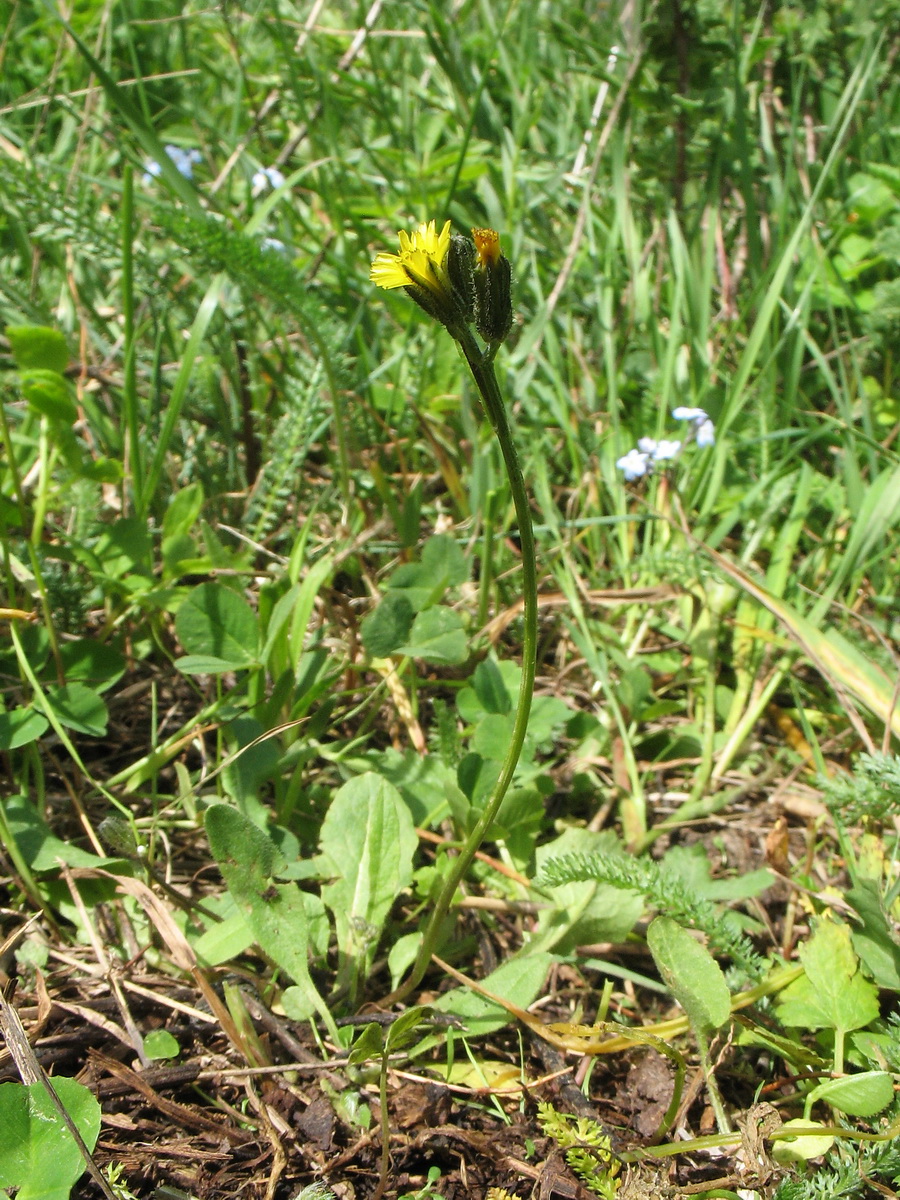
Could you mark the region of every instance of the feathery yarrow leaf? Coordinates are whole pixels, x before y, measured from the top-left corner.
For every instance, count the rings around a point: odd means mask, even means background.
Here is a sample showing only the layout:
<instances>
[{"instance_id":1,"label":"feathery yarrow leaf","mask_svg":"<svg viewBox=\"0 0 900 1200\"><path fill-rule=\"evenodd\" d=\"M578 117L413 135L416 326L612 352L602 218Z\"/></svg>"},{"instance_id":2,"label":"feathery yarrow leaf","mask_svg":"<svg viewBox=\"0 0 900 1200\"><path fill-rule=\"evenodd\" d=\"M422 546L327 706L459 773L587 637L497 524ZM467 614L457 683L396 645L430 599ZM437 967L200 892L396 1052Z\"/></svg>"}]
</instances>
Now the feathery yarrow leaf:
<instances>
[{"instance_id":1,"label":"feathery yarrow leaf","mask_svg":"<svg viewBox=\"0 0 900 1200\"><path fill-rule=\"evenodd\" d=\"M753 979L764 975L765 963L746 936L734 927L727 913L718 909L709 901L692 893L680 878L661 865L646 859L637 859L622 854L606 855L571 854L547 861L535 882L537 886L557 886L572 882L595 881L643 893L656 908L683 924L701 930L716 949L729 956Z\"/></svg>"}]
</instances>

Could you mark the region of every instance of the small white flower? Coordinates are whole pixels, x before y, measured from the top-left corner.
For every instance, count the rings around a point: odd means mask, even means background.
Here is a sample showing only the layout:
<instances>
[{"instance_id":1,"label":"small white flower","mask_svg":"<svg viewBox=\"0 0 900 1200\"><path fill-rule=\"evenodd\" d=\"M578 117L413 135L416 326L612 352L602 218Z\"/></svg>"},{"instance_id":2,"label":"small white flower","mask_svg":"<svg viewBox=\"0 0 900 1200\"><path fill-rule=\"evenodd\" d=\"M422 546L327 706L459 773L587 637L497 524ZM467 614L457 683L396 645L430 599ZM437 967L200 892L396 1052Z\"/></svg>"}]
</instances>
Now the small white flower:
<instances>
[{"instance_id":1,"label":"small white flower","mask_svg":"<svg viewBox=\"0 0 900 1200\"><path fill-rule=\"evenodd\" d=\"M643 477L650 469L650 455L646 452L642 452L636 448L632 448L627 454L616 461L616 467L622 470L626 481L633 481Z\"/></svg>"},{"instance_id":2,"label":"small white flower","mask_svg":"<svg viewBox=\"0 0 900 1200\"><path fill-rule=\"evenodd\" d=\"M271 250L288 255L289 251L285 243L276 238L270 237L263 237L261 244L264 249Z\"/></svg>"},{"instance_id":3,"label":"small white flower","mask_svg":"<svg viewBox=\"0 0 900 1200\"><path fill-rule=\"evenodd\" d=\"M657 450L658 444L656 439L648 437L643 437L638 440L637 449L644 455L654 456Z\"/></svg>"},{"instance_id":4,"label":"small white flower","mask_svg":"<svg viewBox=\"0 0 900 1200\"><path fill-rule=\"evenodd\" d=\"M659 462L675 458L681 449L683 443L679 440L671 440L663 439L658 442L653 452L653 460Z\"/></svg>"},{"instance_id":5,"label":"small white flower","mask_svg":"<svg viewBox=\"0 0 900 1200\"><path fill-rule=\"evenodd\" d=\"M696 443L698 447L703 448L711 447L715 445L715 429L713 421L707 417L698 425L696 433Z\"/></svg>"},{"instance_id":6,"label":"small white flower","mask_svg":"<svg viewBox=\"0 0 900 1200\"><path fill-rule=\"evenodd\" d=\"M285 183L285 177L277 167L267 167L256 171L252 179L252 190L254 197L260 194L268 188L277 189Z\"/></svg>"},{"instance_id":7,"label":"small white flower","mask_svg":"<svg viewBox=\"0 0 900 1200\"><path fill-rule=\"evenodd\" d=\"M673 410L672 415L675 420L679 420L692 421L699 424L708 419L708 415L703 408L683 406L679 406Z\"/></svg>"}]
</instances>

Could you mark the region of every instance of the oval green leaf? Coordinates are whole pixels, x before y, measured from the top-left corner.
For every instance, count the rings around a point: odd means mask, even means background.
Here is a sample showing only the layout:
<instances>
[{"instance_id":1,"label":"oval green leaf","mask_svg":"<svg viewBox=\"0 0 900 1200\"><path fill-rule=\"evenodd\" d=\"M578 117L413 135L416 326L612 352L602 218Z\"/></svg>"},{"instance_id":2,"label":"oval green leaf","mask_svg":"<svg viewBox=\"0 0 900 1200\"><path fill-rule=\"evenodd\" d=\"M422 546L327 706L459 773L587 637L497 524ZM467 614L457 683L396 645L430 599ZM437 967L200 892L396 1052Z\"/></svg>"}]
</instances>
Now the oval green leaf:
<instances>
[{"instance_id":1,"label":"oval green leaf","mask_svg":"<svg viewBox=\"0 0 900 1200\"><path fill-rule=\"evenodd\" d=\"M691 1025L705 1033L721 1028L730 1017L731 997L721 969L704 946L694 939L688 931L668 917L657 917L648 928L647 941L661 976L685 1011Z\"/></svg>"},{"instance_id":2,"label":"oval green leaf","mask_svg":"<svg viewBox=\"0 0 900 1200\"><path fill-rule=\"evenodd\" d=\"M890 1075L883 1071L870 1071L842 1078L827 1080L815 1088L808 1098L810 1102L823 1101L840 1111L853 1116L868 1118L880 1112L890 1104L894 1097L893 1083Z\"/></svg>"},{"instance_id":3,"label":"oval green leaf","mask_svg":"<svg viewBox=\"0 0 900 1200\"><path fill-rule=\"evenodd\" d=\"M89 736L102 737L107 732L108 713L105 703L96 691L78 682L74 682L48 689L46 695L47 700L60 724Z\"/></svg>"},{"instance_id":4,"label":"oval green leaf","mask_svg":"<svg viewBox=\"0 0 900 1200\"><path fill-rule=\"evenodd\" d=\"M256 663L259 637L257 616L244 598L234 590L213 580L199 585L192 590L178 611L175 623L178 637L189 656L205 656L235 665L247 666Z\"/></svg>"},{"instance_id":5,"label":"oval green leaf","mask_svg":"<svg viewBox=\"0 0 900 1200\"><path fill-rule=\"evenodd\" d=\"M6 326L5 332L10 344L17 367L22 371L36 368L62 373L67 365L69 356L65 337L61 331L50 327L29 325Z\"/></svg>"}]
</instances>

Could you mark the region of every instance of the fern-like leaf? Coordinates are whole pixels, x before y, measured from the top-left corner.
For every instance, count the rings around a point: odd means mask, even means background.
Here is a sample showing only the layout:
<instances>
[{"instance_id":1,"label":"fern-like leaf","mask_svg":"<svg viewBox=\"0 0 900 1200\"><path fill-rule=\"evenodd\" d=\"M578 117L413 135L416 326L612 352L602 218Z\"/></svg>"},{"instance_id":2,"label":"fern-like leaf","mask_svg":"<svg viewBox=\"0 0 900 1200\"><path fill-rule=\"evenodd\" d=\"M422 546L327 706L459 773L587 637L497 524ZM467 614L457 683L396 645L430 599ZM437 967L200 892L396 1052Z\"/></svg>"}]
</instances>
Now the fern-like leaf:
<instances>
[{"instance_id":1,"label":"fern-like leaf","mask_svg":"<svg viewBox=\"0 0 900 1200\"><path fill-rule=\"evenodd\" d=\"M589 880L606 883L615 887L637 891L647 896L654 906L682 924L701 930L719 951L729 956L752 978L759 978L764 974L765 964L746 936L734 928L728 917L708 901L691 893L682 880L657 863L620 854L572 854L548 861L536 881L536 886L553 886Z\"/></svg>"}]
</instances>

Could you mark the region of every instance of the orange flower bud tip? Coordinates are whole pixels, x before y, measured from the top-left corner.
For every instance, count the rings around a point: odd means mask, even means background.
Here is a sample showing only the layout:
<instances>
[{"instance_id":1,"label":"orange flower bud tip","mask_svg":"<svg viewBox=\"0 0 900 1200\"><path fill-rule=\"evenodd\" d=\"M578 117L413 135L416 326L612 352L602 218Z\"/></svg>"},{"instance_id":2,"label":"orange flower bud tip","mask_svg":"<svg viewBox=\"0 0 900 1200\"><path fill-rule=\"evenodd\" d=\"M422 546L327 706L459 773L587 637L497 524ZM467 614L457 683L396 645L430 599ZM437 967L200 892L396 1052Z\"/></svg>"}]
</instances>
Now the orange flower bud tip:
<instances>
[{"instance_id":1,"label":"orange flower bud tip","mask_svg":"<svg viewBox=\"0 0 900 1200\"><path fill-rule=\"evenodd\" d=\"M477 265L482 268L495 266L501 257L500 239L498 233L494 230L486 228L472 228L472 236L475 244L477 259Z\"/></svg>"}]
</instances>

